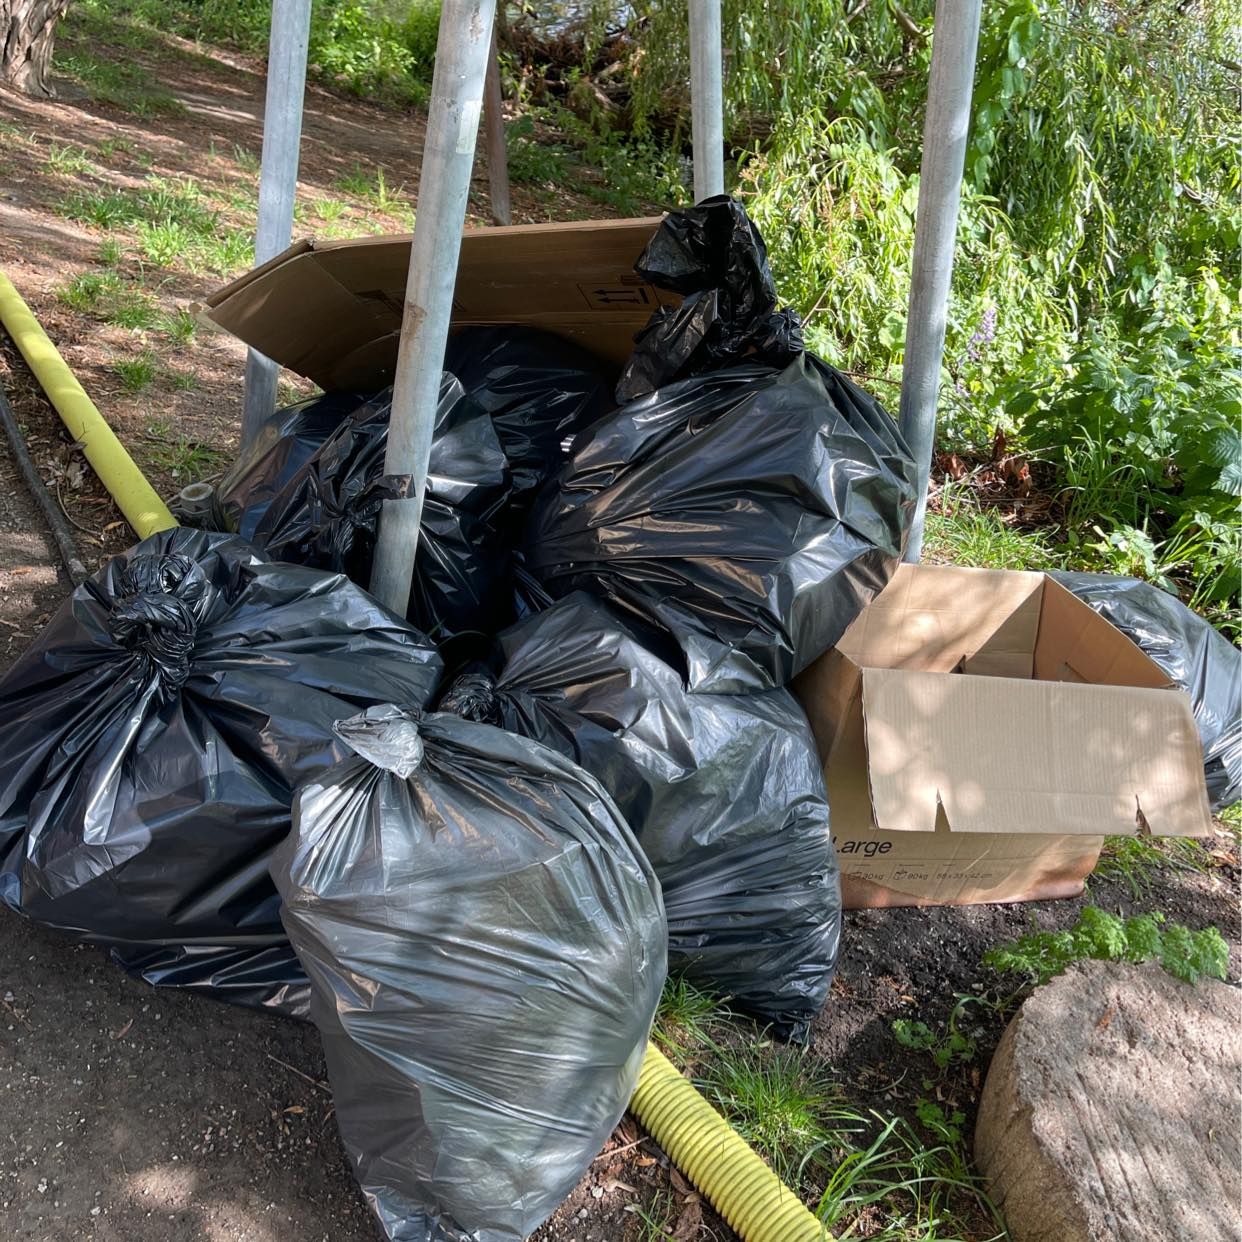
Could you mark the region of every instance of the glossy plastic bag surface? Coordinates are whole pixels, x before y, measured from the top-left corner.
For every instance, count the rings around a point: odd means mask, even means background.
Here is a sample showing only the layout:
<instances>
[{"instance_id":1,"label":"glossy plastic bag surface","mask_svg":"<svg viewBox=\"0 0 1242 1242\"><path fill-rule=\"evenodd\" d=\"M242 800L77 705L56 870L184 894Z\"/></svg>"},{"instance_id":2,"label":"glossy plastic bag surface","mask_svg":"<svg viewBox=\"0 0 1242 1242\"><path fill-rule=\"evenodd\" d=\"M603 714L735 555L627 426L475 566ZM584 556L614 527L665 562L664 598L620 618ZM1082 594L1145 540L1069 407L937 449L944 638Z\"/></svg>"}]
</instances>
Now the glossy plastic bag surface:
<instances>
[{"instance_id":1,"label":"glossy plastic bag surface","mask_svg":"<svg viewBox=\"0 0 1242 1242\"><path fill-rule=\"evenodd\" d=\"M1164 671L1173 683L1189 694L1204 753L1205 777L1211 806L1216 811L1242 800L1242 652L1173 595L1139 579L1101 574L1058 572L1052 576L1130 638Z\"/></svg>"},{"instance_id":2,"label":"glossy plastic bag surface","mask_svg":"<svg viewBox=\"0 0 1242 1242\"><path fill-rule=\"evenodd\" d=\"M567 467L541 494L532 512L527 551L528 565L554 596L583 588L673 633L683 651L693 689L734 693L782 686L836 641L865 604L884 587L902 554L914 503L913 463L889 414L846 378L805 353L781 370L751 365L736 366L678 382L628 403L577 438Z\"/></svg>"},{"instance_id":3,"label":"glossy plastic bag surface","mask_svg":"<svg viewBox=\"0 0 1242 1242\"><path fill-rule=\"evenodd\" d=\"M616 388L619 401L642 396L678 379L747 361L783 368L803 350L802 327L793 312L778 310L775 288L764 242L739 201L723 196L703 200L696 206L669 214L634 267L638 274L657 286L685 296L678 308L660 307L636 339L636 346Z\"/></svg>"},{"instance_id":4,"label":"glossy plastic bag surface","mask_svg":"<svg viewBox=\"0 0 1242 1242\"><path fill-rule=\"evenodd\" d=\"M563 465L565 443L614 407L610 387L596 359L576 345L536 329L508 325L492 327L466 327L449 337L444 369L457 377L470 397L489 415L513 476L509 508L523 511L538 488Z\"/></svg>"},{"instance_id":5,"label":"glossy plastic bag surface","mask_svg":"<svg viewBox=\"0 0 1242 1242\"><path fill-rule=\"evenodd\" d=\"M341 424L367 407L369 400L365 395L347 392L334 392L322 394L276 411L249 444L244 446L236 460L225 473L217 489L217 500L223 528L252 539L258 525L272 500Z\"/></svg>"},{"instance_id":6,"label":"glossy plastic bag surface","mask_svg":"<svg viewBox=\"0 0 1242 1242\"><path fill-rule=\"evenodd\" d=\"M405 1242L518 1242L553 1212L595 1158L632 1095L665 974L665 925L658 884L612 801L593 778L547 747L491 727L440 713L422 716L378 707L337 726L356 756L305 784L296 796L293 834L272 859L286 927L313 984L312 1015L321 1032L342 1136L352 1167L387 1236Z\"/></svg>"},{"instance_id":7,"label":"glossy plastic bag surface","mask_svg":"<svg viewBox=\"0 0 1242 1242\"><path fill-rule=\"evenodd\" d=\"M501 726L558 750L595 775L617 802L661 880L668 922L670 969L723 993L788 1036L801 1037L826 1000L834 972L841 921L839 883L821 767L805 716L793 696L783 688L746 696L687 694L681 671L653 641L599 601L578 592L500 635L501 667L497 674L467 673L452 683L440 707Z\"/></svg>"},{"instance_id":8,"label":"glossy plastic bag surface","mask_svg":"<svg viewBox=\"0 0 1242 1242\"><path fill-rule=\"evenodd\" d=\"M437 685L441 659L426 639L342 576L268 561L240 537L179 528L154 535L109 563L77 589L0 684L0 897L32 919L114 947L124 964L156 981L211 988L215 978L224 996L297 1010L287 946L267 865L271 850L289 832L292 789L345 754L332 722L370 704L396 698L419 707Z\"/></svg>"},{"instance_id":9,"label":"glossy plastic bag surface","mask_svg":"<svg viewBox=\"0 0 1242 1242\"><path fill-rule=\"evenodd\" d=\"M509 468L490 418L447 373L441 387L408 614L413 622L437 640L465 631L493 632L511 619L511 586L504 538L495 519L509 496ZM255 530L254 540L273 558L344 573L365 586L369 581L380 512L385 499L408 494L411 480L384 474L391 403L390 390L367 403L341 424L272 498Z\"/></svg>"}]
</instances>

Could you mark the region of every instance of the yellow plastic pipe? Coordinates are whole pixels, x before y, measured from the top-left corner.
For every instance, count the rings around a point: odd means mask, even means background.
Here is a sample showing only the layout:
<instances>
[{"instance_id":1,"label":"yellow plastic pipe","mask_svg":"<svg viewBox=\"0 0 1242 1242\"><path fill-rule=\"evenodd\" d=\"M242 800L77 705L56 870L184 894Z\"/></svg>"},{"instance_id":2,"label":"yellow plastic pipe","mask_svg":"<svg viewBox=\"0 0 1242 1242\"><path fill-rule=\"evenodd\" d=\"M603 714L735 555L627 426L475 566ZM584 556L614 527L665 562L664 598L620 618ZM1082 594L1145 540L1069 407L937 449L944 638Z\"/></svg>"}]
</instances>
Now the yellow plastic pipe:
<instances>
[{"instance_id":1,"label":"yellow plastic pipe","mask_svg":"<svg viewBox=\"0 0 1242 1242\"><path fill-rule=\"evenodd\" d=\"M0 271L0 323L17 346L73 438L82 445L85 456L139 538L177 525L173 516L127 452L56 349L9 279Z\"/></svg>"},{"instance_id":2,"label":"yellow plastic pipe","mask_svg":"<svg viewBox=\"0 0 1242 1242\"><path fill-rule=\"evenodd\" d=\"M689 1178L744 1242L833 1242L828 1230L653 1044L649 1043L630 1108L679 1169Z\"/></svg>"}]
</instances>

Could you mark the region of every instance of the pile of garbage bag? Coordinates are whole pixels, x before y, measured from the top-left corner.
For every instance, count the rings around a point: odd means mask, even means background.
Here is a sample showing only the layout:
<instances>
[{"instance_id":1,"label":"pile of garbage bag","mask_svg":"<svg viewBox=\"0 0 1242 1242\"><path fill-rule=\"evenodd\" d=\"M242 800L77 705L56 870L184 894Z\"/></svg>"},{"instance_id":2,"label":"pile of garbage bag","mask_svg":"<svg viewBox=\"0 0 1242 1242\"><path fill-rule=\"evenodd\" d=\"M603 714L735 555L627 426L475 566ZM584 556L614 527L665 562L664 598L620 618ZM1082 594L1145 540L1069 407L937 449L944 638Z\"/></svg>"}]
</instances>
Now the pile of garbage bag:
<instances>
[{"instance_id":1,"label":"pile of garbage bag","mask_svg":"<svg viewBox=\"0 0 1242 1242\"><path fill-rule=\"evenodd\" d=\"M554 596L581 588L666 629L682 646L692 689L726 694L783 686L835 642L866 603L886 585L904 550L915 502L915 464L890 415L845 376L804 351L790 315L778 313L762 243L737 204L721 197L668 218L636 266L652 282L675 291L695 290L678 311L658 310L642 336L618 392L632 398L575 439L566 465L536 501L526 547L529 566ZM668 374L673 382L647 391Z\"/></svg>"},{"instance_id":2,"label":"pile of garbage bag","mask_svg":"<svg viewBox=\"0 0 1242 1242\"><path fill-rule=\"evenodd\" d=\"M905 547L915 499L915 464L890 415L843 374L806 351L798 318L779 307L762 240L738 203L719 197L665 218L636 266L642 279L682 298L653 312L619 377L576 346L525 325L467 328L448 341L408 615L393 615L366 594L382 505L413 485L385 471L391 392L327 393L277 412L220 483L209 530L178 529L151 536L83 582L0 684L0 900L23 915L104 947L141 978L315 1020L322 1033L340 1128L355 1173L387 1237L418 1242L514 1242L551 1214L597 1154L632 1094L667 969L725 996L779 1037L805 1039L830 990L841 931L841 899L820 757L788 681L830 647L892 575ZM1169 596L1136 581L1071 574L1060 579L1140 645L1194 701L1214 804L1237 800L1242 784L1238 652Z\"/></svg>"},{"instance_id":3,"label":"pile of garbage bag","mask_svg":"<svg viewBox=\"0 0 1242 1242\"><path fill-rule=\"evenodd\" d=\"M613 404L605 379L593 359L576 346L532 328L466 328L450 338L442 380L422 516L417 562L406 616L437 641L463 633L491 634L515 618L513 571L515 536L532 495L564 460L563 445ZM373 394L326 394L275 413L222 481L217 503L222 524L251 538L274 558L344 573L363 586L369 581L379 516L384 500L407 495L413 480L384 474L392 391Z\"/></svg>"},{"instance_id":4,"label":"pile of garbage bag","mask_svg":"<svg viewBox=\"0 0 1242 1242\"><path fill-rule=\"evenodd\" d=\"M374 703L395 700L420 708L438 686L441 660L431 642L344 577L268 560L238 536L180 528L153 535L107 565L76 589L0 683L5 745L0 750L0 898L21 915L115 949L122 963L157 982L210 988L226 998L305 1012L305 983L288 949L268 864L271 852L289 833L293 789L347 753L332 729L336 720Z\"/></svg>"},{"instance_id":5,"label":"pile of garbage bag","mask_svg":"<svg viewBox=\"0 0 1242 1242\"><path fill-rule=\"evenodd\" d=\"M458 676L440 702L439 709L493 724L559 751L593 774L613 797L661 881L668 922L670 968L764 1019L781 1035L802 1037L825 1001L833 977L840 927L840 891L820 763L803 711L784 687L750 695L698 695L687 692L675 647L660 655L661 640L585 593L575 593L500 635L500 671L471 671Z\"/></svg>"},{"instance_id":6,"label":"pile of garbage bag","mask_svg":"<svg viewBox=\"0 0 1242 1242\"><path fill-rule=\"evenodd\" d=\"M619 811L592 776L541 744L459 717L379 707L337 724L338 735L356 754L303 786L296 797L293 832L274 860L286 928L314 984L312 1015L321 1032L341 1135L364 1193L389 1238L520 1242L556 1209L599 1153L633 1093L666 973L666 930L659 886Z\"/></svg>"}]
</instances>

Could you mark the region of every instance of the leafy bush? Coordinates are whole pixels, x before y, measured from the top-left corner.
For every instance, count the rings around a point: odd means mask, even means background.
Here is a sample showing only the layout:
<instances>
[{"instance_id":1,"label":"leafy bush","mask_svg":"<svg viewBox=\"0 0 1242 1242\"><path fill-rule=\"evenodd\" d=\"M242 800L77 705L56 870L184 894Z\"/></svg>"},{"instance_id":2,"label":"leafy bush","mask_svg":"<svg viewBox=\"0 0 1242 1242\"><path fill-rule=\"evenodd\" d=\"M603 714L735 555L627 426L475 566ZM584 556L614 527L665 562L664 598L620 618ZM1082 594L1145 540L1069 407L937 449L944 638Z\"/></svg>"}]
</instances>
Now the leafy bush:
<instances>
[{"instance_id":1,"label":"leafy bush","mask_svg":"<svg viewBox=\"0 0 1242 1242\"><path fill-rule=\"evenodd\" d=\"M1086 906L1075 926L1064 932L1033 932L1011 943L995 947L984 954L983 964L1001 972L1025 974L1033 984L1043 984L1079 960L1090 959L1139 963L1156 959L1167 972L1192 984L1202 976L1225 979L1228 968L1228 946L1215 926L1194 933L1178 923L1168 923L1160 912L1122 919L1092 906Z\"/></svg>"}]
</instances>

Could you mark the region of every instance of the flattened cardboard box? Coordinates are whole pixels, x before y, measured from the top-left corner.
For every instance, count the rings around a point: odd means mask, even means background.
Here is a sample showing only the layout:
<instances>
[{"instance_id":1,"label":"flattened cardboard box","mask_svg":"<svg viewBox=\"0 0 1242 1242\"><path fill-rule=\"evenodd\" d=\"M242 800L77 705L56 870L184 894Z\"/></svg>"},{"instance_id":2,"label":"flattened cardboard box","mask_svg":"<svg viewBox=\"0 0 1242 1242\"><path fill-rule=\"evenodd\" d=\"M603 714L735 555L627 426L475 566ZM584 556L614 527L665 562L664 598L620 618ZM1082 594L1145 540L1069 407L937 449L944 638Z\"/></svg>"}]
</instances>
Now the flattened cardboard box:
<instances>
[{"instance_id":1,"label":"flattened cardboard box","mask_svg":"<svg viewBox=\"0 0 1242 1242\"><path fill-rule=\"evenodd\" d=\"M890 585L861 613L837 646L799 676L793 687L810 719L824 767L846 907L1022 901L1076 895L1096 863L1105 835L1207 835L1211 830L1199 743L1188 696L1169 687L1167 678L1131 641L1044 574L902 564Z\"/></svg>"},{"instance_id":2,"label":"flattened cardboard box","mask_svg":"<svg viewBox=\"0 0 1242 1242\"><path fill-rule=\"evenodd\" d=\"M392 382L403 310L411 239L410 234L323 242L304 240L222 288L195 309L198 317L227 331L275 361L328 389L376 389ZM659 304L679 304L680 299L645 282L632 269L661 220L656 219L585 221L466 230L463 234L454 295L453 326L511 324L537 327L571 340L618 367L629 357L635 336Z\"/></svg>"}]
</instances>

